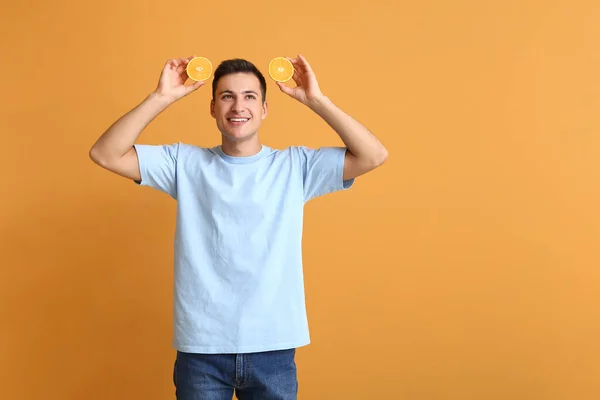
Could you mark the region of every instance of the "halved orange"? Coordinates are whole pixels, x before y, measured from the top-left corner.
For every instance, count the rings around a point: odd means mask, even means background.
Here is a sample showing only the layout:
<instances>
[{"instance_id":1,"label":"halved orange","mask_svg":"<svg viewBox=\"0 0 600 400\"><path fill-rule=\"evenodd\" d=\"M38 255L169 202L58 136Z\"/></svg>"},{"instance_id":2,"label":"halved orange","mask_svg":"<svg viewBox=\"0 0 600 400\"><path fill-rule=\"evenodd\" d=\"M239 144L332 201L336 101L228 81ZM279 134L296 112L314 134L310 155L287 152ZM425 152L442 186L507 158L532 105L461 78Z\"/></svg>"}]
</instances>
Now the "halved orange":
<instances>
[{"instance_id":1,"label":"halved orange","mask_svg":"<svg viewBox=\"0 0 600 400\"><path fill-rule=\"evenodd\" d=\"M270 75L272 79L278 82L285 82L289 80L293 77L294 72L294 68L291 62L287 58L283 57L277 57L270 61L268 70Z\"/></svg>"},{"instance_id":2,"label":"halved orange","mask_svg":"<svg viewBox=\"0 0 600 400\"><path fill-rule=\"evenodd\" d=\"M188 62L186 69L187 74L189 78L195 81L203 81L208 80L212 73L212 65L210 61L206 58L202 57L196 57Z\"/></svg>"}]
</instances>

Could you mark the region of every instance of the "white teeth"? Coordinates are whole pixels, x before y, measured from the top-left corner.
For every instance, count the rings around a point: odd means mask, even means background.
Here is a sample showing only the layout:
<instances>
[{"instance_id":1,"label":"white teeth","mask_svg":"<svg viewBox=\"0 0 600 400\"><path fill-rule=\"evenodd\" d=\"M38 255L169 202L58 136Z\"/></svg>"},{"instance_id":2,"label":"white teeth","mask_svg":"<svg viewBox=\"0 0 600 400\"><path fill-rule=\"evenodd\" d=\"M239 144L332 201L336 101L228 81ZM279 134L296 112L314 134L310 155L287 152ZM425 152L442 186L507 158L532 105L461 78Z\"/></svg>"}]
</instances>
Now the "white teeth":
<instances>
[{"instance_id":1,"label":"white teeth","mask_svg":"<svg viewBox=\"0 0 600 400\"><path fill-rule=\"evenodd\" d=\"M230 118L229 120L233 122L245 122L249 119L239 118Z\"/></svg>"}]
</instances>

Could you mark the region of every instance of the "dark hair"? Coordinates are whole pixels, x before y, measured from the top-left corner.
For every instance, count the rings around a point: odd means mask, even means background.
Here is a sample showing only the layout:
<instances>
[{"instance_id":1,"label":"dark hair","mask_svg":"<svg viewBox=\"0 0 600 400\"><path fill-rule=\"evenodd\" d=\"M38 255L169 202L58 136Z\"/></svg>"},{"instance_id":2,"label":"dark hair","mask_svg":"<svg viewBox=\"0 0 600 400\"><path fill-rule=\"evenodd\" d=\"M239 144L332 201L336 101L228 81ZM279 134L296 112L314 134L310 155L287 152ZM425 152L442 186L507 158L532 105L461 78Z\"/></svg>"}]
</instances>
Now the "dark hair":
<instances>
[{"instance_id":1,"label":"dark hair","mask_svg":"<svg viewBox=\"0 0 600 400\"><path fill-rule=\"evenodd\" d=\"M214 72L214 78L212 82L212 98L215 99L215 94L217 85L220 78L227 75L235 73L250 73L255 75L259 79L261 90L263 103L266 99L266 82L263 75L256 66L247 60L237 58L233 59L222 61Z\"/></svg>"}]
</instances>

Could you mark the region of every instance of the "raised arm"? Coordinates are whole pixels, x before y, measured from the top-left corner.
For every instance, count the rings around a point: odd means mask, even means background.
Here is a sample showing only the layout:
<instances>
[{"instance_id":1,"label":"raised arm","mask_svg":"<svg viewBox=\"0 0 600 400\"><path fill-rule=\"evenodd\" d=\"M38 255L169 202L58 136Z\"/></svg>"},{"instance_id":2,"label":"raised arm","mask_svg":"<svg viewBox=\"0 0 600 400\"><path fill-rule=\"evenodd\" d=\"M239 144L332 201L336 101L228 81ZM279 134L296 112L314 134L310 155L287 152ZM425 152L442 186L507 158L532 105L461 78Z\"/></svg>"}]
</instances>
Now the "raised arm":
<instances>
[{"instance_id":1,"label":"raised arm","mask_svg":"<svg viewBox=\"0 0 600 400\"><path fill-rule=\"evenodd\" d=\"M277 84L282 91L311 109L328 123L331 128L340 136L347 149L345 157L343 179L348 180L366 173L376 168L384 163L388 156L388 151L378 139L365 127L349 115L336 106L332 101L321 92L315 75L307 61L303 56L299 54L298 58L288 58L293 64L295 71L293 78L297 86L295 88L291 88L278 81Z\"/></svg>"},{"instance_id":2,"label":"raised arm","mask_svg":"<svg viewBox=\"0 0 600 400\"><path fill-rule=\"evenodd\" d=\"M89 151L89 156L95 163L108 170L124 177L137 181L141 179L137 154L133 146L146 126L171 104L201 87L206 82L196 82L190 85L184 85L187 78L186 65L194 56L185 59L174 59L168 60L162 70L156 90L151 93L138 105L116 121L102 134Z\"/></svg>"}]
</instances>

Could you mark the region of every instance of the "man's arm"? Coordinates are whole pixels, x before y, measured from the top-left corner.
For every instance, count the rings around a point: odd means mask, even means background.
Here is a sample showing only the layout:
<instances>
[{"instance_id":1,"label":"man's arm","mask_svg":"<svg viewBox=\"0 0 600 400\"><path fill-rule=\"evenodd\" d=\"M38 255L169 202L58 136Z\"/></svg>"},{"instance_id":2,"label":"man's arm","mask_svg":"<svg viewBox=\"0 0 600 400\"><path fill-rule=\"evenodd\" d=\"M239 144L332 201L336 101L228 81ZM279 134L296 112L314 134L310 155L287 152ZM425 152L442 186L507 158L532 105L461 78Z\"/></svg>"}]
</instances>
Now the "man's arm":
<instances>
[{"instance_id":1,"label":"man's arm","mask_svg":"<svg viewBox=\"0 0 600 400\"><path fill-rule=\"evenodd\" d=\"M303 56L299 54L298 58L287 58L292 62L295 71L293 78L297 86L292 89L280 82L276 83L282 91L307 106L325 120L340 137L346 146L347 150L345 155L343 179L349 180L373 170L384 163L388 156L388 151L382 144L370 131L357 121L339 108L327 97L321 92L315 75L307 61Z\"/></svg>"},{"instance_id":2,"label":"man's arm","mask_svg":"<svg viewBox=\"0 0 600 400\"><path fill-rule=\"evenodd\" d=\"M206 82L197 82L191 85L184 85L187 78L186 65L194 56L184 59L176 59L168 60L162 70L158 85L155 91L148 95L146 99L133 109L121 117L104 132L89 151L90 158L96 163L102 167L117 174L136 181L141 180L138 157L134 145L142 131L165 109L174 102L202 86Z\"/></svg>"},{"instance_id":3,"label":"man's arm","mask_svg":"<svg viewBox=\"0 0 600 400\"><path fill-rule=\"evenodd\" d=\"M89 154L91 159L100 166L110 171L127 178L136 181L140 181L141 177L138 158L134 145L142 131L159 114L169 105L159 94L151 93L144 101L120 118L105 131L91 148Z\"/></svg>"},{"instance_id":4,"label":"man's arm","mask_svg":"<svg viewBox=\"0 0 600 400\"><path fill-rule=\"evenodd\" d=\"M386 160L388 156L388 151L382 144L370 131L357 121L339 108L328 98L324 96L311 104L310 108L328 123L339 136L347 147L344 164L343 180L349 180L366 173L382 165Z\"/></svg>"}]
</instances>

